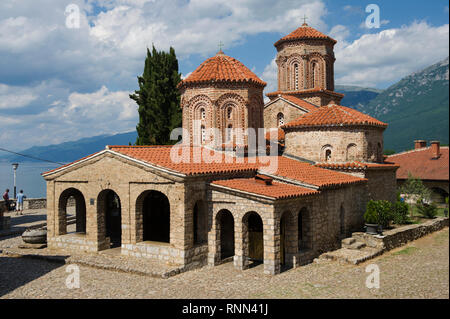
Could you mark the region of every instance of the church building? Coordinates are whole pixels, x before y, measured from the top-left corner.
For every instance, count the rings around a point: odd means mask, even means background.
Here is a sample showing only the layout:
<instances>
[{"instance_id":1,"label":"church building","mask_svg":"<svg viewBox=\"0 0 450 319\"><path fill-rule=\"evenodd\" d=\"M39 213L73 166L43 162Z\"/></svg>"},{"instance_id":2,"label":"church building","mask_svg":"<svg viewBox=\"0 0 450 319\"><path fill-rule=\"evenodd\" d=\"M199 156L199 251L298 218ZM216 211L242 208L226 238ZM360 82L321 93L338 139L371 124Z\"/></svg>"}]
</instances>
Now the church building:
<instances>
[{"instance_id":1,"label":"church building","mask_svg":"<svg viewBox=\"0 0 450 319\"><path fill-rule=\"evenodd\" d=\"M107 146L101 151L43 174L47 184L47 239L49 248L89 253L116 248L123 255L156 260L190 269L206 266L213 266L230 261L236 268L244 270L254 263L263 263L264 272L272 275L280 272L283 267L297 267L309 262L323 252L339 248L342 240L354 231L361 231L364 223L363 216L368 199L395 199L397 165L383 162L383 132L388 125L353 109L340 105L343 95L334 91L334 40L305 24L277 42L278 90L265 95L271 100L264 104L263 91L266 83L240 62L221 51L205 61L179 84L183 124L183 142L174 146ZM66 208L69 197L76 201L76 232L68 232Z\"/></svg>"}]
</instances>

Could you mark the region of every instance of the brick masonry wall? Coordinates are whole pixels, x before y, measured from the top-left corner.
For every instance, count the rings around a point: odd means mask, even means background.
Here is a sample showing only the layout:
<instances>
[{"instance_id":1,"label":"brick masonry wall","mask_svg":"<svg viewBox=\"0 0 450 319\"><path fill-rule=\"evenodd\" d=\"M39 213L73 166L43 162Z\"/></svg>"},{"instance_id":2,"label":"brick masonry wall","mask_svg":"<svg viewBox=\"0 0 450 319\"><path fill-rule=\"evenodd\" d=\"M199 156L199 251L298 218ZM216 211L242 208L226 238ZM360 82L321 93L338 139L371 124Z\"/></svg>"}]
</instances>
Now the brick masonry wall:
<instances>
[{"instance_id":1,"label":"brick masonry wall","mask_svg":"<svg viewBox=\"0 0 450 319\"><path fill-rule=\"evenodd\" d=\"M325 150L331 149L331 157L330 162L346 162L356 160L366 162L380 162L383 158L380 150L377 155L377 151L372 146L380 144L381 150L383 141L382 130L346 127L342 128L313 128L291 129L287 130L285 136L286 153L288 154L306 158L313 161L320 162L325 161ZM353 146L353 151L350 150Z\"/></svg>"},{"instance_id":2,"label":"brick masonry wall","mask_svg":"<svg viewBox=\"0 0 450 319\"><path fill-rule=\"evenodd\" d=\"M264 110L264 125L266 129L274 128L278 128L278 119L277 117L279 113L283 113L284 117L284 122L285 124L296 119L307 112L303 111L289 103L286 102L281 99L268 106Z\"/></svg>"}]
</instances>

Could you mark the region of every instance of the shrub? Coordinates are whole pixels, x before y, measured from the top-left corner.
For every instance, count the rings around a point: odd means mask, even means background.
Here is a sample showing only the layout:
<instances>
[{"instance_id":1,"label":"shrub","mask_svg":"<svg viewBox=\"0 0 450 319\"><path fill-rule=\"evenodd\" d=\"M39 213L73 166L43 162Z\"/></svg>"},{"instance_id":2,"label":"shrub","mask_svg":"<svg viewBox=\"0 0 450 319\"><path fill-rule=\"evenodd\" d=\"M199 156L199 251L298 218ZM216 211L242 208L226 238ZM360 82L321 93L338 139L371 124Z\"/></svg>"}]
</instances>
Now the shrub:
<instances>
[{"instance_id":1,"label":"shrub","mask_svg":"<svg viewBox=\"0 0 450 319\"><path fill-rule=\"evenodd\" d=\"M438 212L437 207L434 203L428 204L422 203L422 202L417 204L417 209L418 213L427 218L435 218Z\"/></svg>"},{"instance_id":2,"label":"shrub","mask_svg":"<svg viewBox=\"0 0 450 319\"><path fill-rule=\"evenodd\" d=\"M384 227L388 226L393 217L392 210L392 205L389 201L383 200L376 201L370 200L367 205L367 208L364 217L366 223L371 224L378 224Z\"/></svg>"},{"instance_id":3,"label":"shrub","mask_svg":"<svg viewBox=\"0 0 450 319\"><path fill-rule=\"evenodd\" d=\"M409 222L408 213L409 208L407 203L401 201L397 201L393 206L393 222L396 224L405 224Z\"/></svg>"}]
</instances>

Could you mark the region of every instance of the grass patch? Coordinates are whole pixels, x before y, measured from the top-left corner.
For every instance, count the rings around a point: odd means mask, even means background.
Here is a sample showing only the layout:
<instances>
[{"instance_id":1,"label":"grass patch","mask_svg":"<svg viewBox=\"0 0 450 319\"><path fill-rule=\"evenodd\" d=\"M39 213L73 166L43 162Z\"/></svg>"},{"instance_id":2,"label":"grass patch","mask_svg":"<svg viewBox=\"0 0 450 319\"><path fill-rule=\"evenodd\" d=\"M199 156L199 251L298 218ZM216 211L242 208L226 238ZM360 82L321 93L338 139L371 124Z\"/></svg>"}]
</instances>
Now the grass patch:
<instances>
[{"instance_id":1,"label":"grass patch","mask_svg":"<svg viewBox=\"0 0 450 319\"><path fill-rule=\"evenodd\" d=\"M395 255L409 255L418 250L418 248L413 246L409 246L411 247L407 247L401 250L394 253L392 254Z\"/></svg>"}]
</instances>

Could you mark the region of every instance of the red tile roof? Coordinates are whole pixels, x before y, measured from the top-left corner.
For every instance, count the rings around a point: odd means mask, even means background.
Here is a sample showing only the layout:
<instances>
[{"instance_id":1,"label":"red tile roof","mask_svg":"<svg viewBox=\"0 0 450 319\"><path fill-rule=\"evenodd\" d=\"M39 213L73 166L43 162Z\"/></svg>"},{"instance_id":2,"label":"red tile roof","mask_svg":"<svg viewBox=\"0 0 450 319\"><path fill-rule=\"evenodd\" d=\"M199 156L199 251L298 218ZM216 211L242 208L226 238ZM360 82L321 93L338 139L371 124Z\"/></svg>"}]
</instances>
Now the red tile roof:
<instances>
[{"instance_id":1,"label":"red tile roof","mask_svg":"<svg viewBox=\"0 0 450 319\"><path fill-rule=\"evenodd\" d=\"M277 41L277 42L273 45L277 47L279 45L284 42L295 40L308 39L322 39L327 40L335 44L337 41L330 37L309 26L305 23L303 25L284 37Z\"/></svg>"},{"instance_id":2,"label":"red tile roof","mask_svg":"<svg viewBox=\"0 0 450 319\"><path fill-rule=\"evenodd\" d=\"M315 190L295 185L282 183L273 181L271 185L267 185L263 183L259 182L253 178L237 178L235 179L221 180L213 181L211 184L220 186L252 194L260 195L271 198L276 199L282 199L293 198L310 195L319 194L320 192Z\"/></svg>"},{"instance_id":3,"label":"red tile roof","mask_svg":"<svg viewBox=\"0 0 450 319\"><path fill-rule=\"evenodd\" d=\"M300 98L290 95L283 94L279 96L281 97L309 111L310 112L317 110L319 107L304 100Z\"/></svg>"},{"instance_id":4,"label":"red tile roof","mask_svg":"<svg viewBox=\"0 0 450 319\"><path fill-rule=\"evenodd\" d=\"M335 96L341 98L345 96L344 94L318 87L319 88L303 89L305 90L289 91L288 92L282 91L277 91L271 92L266 94L267 97L271 97L272 98L281 95L289 95L294 96L298 94L313 93L324 93Z\"/></svg>"},{"instance_id":5,"label":"red tile roof","mask_svg":"<svg viewBox=\"0 0 450 319\"><path fill-rule=\"evenodd\" d=\"M285 135L284 130L283 130L280 128L278 128L276 134L272 133L271 133L270 129L268 132L266 132L265 138L270 141L271 140L278 142L279 141L284 141L285 137ZM275 136L274 137L272 136L271 135L271 134Z\"/></svg>"},{"instance_id":6,"label":"red tile roof","mask_svg":"<svg viewBox=\"0 0 450 319\"><path fill-rule=\"evenodd\" d=\"M262 87L266 86L266 82L263 81L242 63L236 59L228 56L219 51L216 55L206 60L184 80L180 82L179 87L189 84L207 83L214 82L225 82L252 83Z\"/></svg>"},{"instance_id":7,"label":"red tile roof","mask_svg":"<svg viewBox=\"0 0 450 319\"><path fill-rule=\"evenodd\" d=\"M366 180L343 173L336 172L320 168L304 162L280 156L263 156L258 158L250 157L241 158L229 156L222 153L200 147L179 147L178 163L176 159L172 160L171 153L172 146L109 146L105 152L112 151L139 161L145 162L156 167L189 176L196 175L212 174L235 173L255 173L259 170L265 175L271 174L290 180L322 188L327 188L341 185L359 183ZM79 160L42 174L51 173L81 161ZM271 162L276 164L276 172L272 174L269 170ZM82 159L87 159L91 156L84 158ZM99 152L90 156L101 153Z\"/></svg>"},{"instance_id":8,"label":"red tile roof","mask_svg":"<svg viewBox=\"0 0 450 319\"><path fill-rule=\"evenodd\" d=\"M373 126L386 128L387 124L380 121L372 117L350 108L334 104L330 104L322 107L313 112L305 114L298 118L282 126L282 128L304 127L319 126L352 126L356 125Z\"/></svg>"},{"instance_id":9,"label":"red tile roof","mask_svg":"<svg viewBox=\"0 0 450 319\"><path fill-rule=\"evenodd\" d=\"M278 156L278 165L276 173L270 174L276 176L295 181L304 183L322 188L331 188L339 185L354 184L365 182L367 181L366 179L357 177L344 173L329 170L317 167L311 164L282 156ZM264 174L264 167L259 171Z\"/></svg>"},{"instance_id":10,"label":"red tile roof","mask_svg":"<svg viewBox=\"0 0 450 319\"><path fill-rule=\"evenodd\" d=\"M391 155L387 157L387 161L400 165L400 167L397 171L397 179L408 179L408 173L411 173L415 177L426 180L440 180L449 181L449 147L440 146L440 157L436 159L432 159L432 152L431 147L424 148Z\"/></svg>"},{"instance_id":11,"label":"red tile roof","mask_svg":"<svg viewBox=\"0 0 450 319\"><path fill-rule=\"evenodd\" d=\"M354 162L338 163L330 163L326 162L322 163L316 163L315 166L318 167L330 169L356 169L377 168L392 168L399 167L398 165L390 163L365 163L358 161L352 161Z\"/></svg>"}]
</instances>

